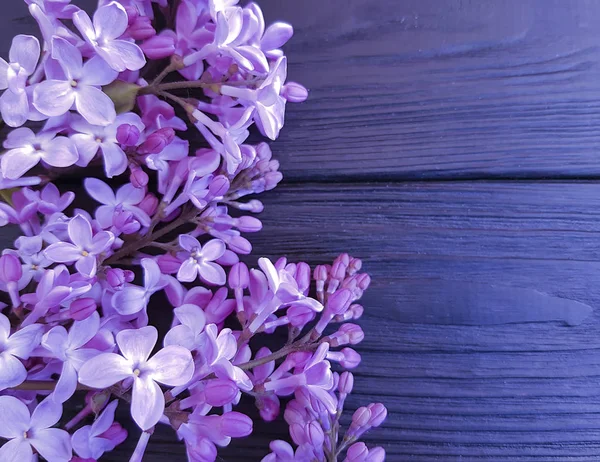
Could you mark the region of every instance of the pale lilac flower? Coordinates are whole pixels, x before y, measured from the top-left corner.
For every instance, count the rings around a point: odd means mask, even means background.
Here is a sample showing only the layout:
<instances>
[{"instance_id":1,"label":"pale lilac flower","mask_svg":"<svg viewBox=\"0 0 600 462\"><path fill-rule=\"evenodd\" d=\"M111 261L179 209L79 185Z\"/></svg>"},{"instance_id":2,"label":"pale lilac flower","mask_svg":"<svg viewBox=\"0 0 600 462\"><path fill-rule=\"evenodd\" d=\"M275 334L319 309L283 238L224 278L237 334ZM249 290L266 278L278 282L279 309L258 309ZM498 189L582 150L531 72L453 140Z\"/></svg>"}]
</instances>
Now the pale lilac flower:
<instances>
[{"instance_id":1,"label":"pale lilac flower","mask_svg":"<svg viewBox=\"0 0 600 462\"><path fill-rule=\"evenodd\" d=\"M73 449L81 458L98 459L106 452L113 450L117 441L106 437L105 433L110 429L113 424L115 411L118 404L118 400L114 400L108 404L104 410L96 420L91 425L87 425L77 430L73 435L71 439Z\"/></svg>"},{"instance_id":2,"label":"pale lilac flower","mask_svg":"<svg viewBox=\"0 0 600 462\"><path fill-rule=\"evenodd\" d=\"M36 135L30 128L21 127L10 132L3 145L8 151L2 155L0 166L5 177L11 179L16 179L20 177L33 167L41 160L54 167L67 167L76 163L78 159L78 153L73 143L69 138L62 136L56 136L56 132L41 132Z\"/></svg>"},{"instance_id":3,"label":"pale lilac flower","mask_svg":"<svg viewBox=\"0 0 600 462\"><path fill-rule=\"evenodd\" d=\"M123 210L131 212L143 227L150 225L151 220L147 213L137 206L145 199L145 190L141 188L136 188L131 184L126 184L120 187L115 194L112 188L102 181L95 178L88 178L84 180L84 186L89 195L94 199L102 204L96 211L95 215L99 225L103 228L109 228L113 223L113 218L116 210L120 211Z\"/></svg>"},{"instance_id":4,"label":"pale lilac flower","mask_svg":"<svg viewBox=\"0 0 600 462\"><path fill-rule=\"evenodd\" d=\"M9 462L26 462L34 460L32 447L49 462L68 462L72 456L72 450L69 435L64 429L50 428L58 422L62 414L62 406L53 400L51 394L36 407L32 414L24 403L12 396L0 396L0 413L3 417L3 423L0 427L0 437L10 440L0 448L0 460Z\"/></svg>"},{"instance_id":5,"label":"pale lilac flower","mask_svg":"<svg viewBox=\"0 0 600 462\"><path fill-rule=\"evenodd\" d=\"M55 37L52 42L52 57L58 62L64 73L64 78L46 80L35 86L33 104L38 111L47 116L59 116L64 114L74 107L90 124L106 126L113 122L116 116L114 104L108 95L101 90L101 86L111 84L117 77L118 73L107 66L105 62L98 56L93 57L84 64L81 52L63 38Z\"/></svg>"},{"instance_id":6,"label":"pale lilac flower","mask_svg":"<svg viewBox=\"0 0 600 462\"><path fill-rule=\"evenodd\" d=\"M126 170L128 162L127 156L121 147L117 139L117 132L119 127L124 124L134 125L141 132L145 128L138 115L130 112L118 115L113 123L107 126L98 126L87 123L85 120L76 120L71 123L71 128L77 133L70 135L80 155L80 159L77 165L82 166L87 166L100 149L104 160L106 174L109 178L122 173Z\"/></svg>"},{"instance_id":7,"label":"pale lilac flower","mask_svg":"<svg viewBox=\"0 0 600 462\"><path fill-rule=\"evenodd\" d=\"M142 50L133 42L119 39L125 32L128 26L128 17L125 8L115 1L101 7L95 11L92 22L87 14L82 10L73 15L73 22L86 41L111 68L120 72L127 70L135 71L141 69L146 63Z\"/></svg>"},{"instance_id":8,"label":"pale lilac flower","mask_svg":"<svg viewBox=\"0 0 600 462\"><path fill-rule=\"evenodd\" d=\"M175 326L170 329L165 336L164 342L165 346L170 345L179 345L184 347L189 350L194 350L200 345L201 339L201 333L203 332L206 322L206 317L203 310L199 306L192 304L184 304L174 309L175 316L181 324Z\"/></svg>"},{"instance_id":9,"label":"pale lilac flower","mask_svg":"<svg viewBox=\"0 0 600 462\"><path fill-rule=\"evenodd\" d=\"M75 194L73 192L69 191L62 195L56 186L52 183L48 183L41 191L36 191L26 188L23 191L26 197L30 200L38 203L38 209L41 213L50 214L63 211L72 203L75 198Z\"/></svg>"},{"instance_id":10,"label":"pale lilac flower","mask_svg":"<svg viewBox=\"0 0 600 462\"><path fill-rule=\"evenodd\" d=\"M92 277L96 274L97 266L97 257L104 252L108 251L114 241L114 236L111 232L102 231L93 236L91 224L83 215L77 215L69 221L68 228L68 234L72 243L62 242L57 242L49 246L45 251L46 257L55 262L70 263L75 262L75 266L79 273L86 277Z\"/></svg>"},{"instance_id":11,"label":"pale lilac flower","mask_svg":"<svg viewBox=\"0 0 600 462\"><path fill-rule=\"evenodd\" d=\"M186 439L191 438L203 437L220 446L227 446L233 437L245 437L252 433L253 424L252 420L246 415L233 411L235 412L227 412L222 415L203 415L197 412L193 412L189 417L189 421L181 426L178 432L179 436Z\"/></svg>"},{"instance_id":12,"label":"pale lilac flower","mask_svg":"<svg viewBox=\"0 0 600 462\"><path fill-rule=\"evenodd\" d=\"M39 324L35 324L20 329L11 335L9 319L5 315L0 313L0 390L14 387L22 383L27 377L27 372L20 359L28 359L33 350L39 345L43 332L43 326Z\"/></svg>"},{"instance_id":13,"label":"pale lilac flower","mask_svg":"<svg viewBox=\"0 0 600 462\"><path fill-rule=\"evenodd\" d=\"M186 258L179 269L176 277L183 282L190 282L195 280L198 276L207 283L217 285L223 285L226 281L226 276L225 272L221 266L213 262L222 256L226 249L224 242L218 239L213 239L201 246L197 239L188 235L183 234L179 236L179 246L187 252L182 252L180 256Z\"/></svg>"},{"instance_id":14,"label":"pale lilac flower","mask_svg":"<svg viewBox=\"0 0 600 462\"><path fill-rule=\"evenodd\" d=\"M53 263L52 261L46 258L42 250L43 240L40 236L34 236L30 237L22 236L15 241L15 245L19 252L19 256L23 263L22 267L23 277L27 284L32 280L39 281L45 271L45 269Z\"/></svg>"},{"instance_id":15,"label":"pale lilac flower","mask_svg":"<svg viewBox=\"0 0 600 462\"><path fill-rule=\"evenodd\" d=\"M27 80L34 72L40 56L40 45L38 39L32 36L26 35L17 35L13 40L9 53L9 63L0 57L0 90L6 90L0 98L0 112L5 123L12 127L16 127L20 126L26 122L30 111L29 104L29 98L26 90Z\"/></svg>"},{"instance_id":16,"label":"pale lilac flower","mask_svg":"<svg viewBox=\"0 0 600 462\"><path fill-rule=\"evenodd\" d=\"M123 330L117 333L116 340L122 356L114 353L103 353L87 361L79 371L79 381L84 385L102 389L128 378L133 379L131 410L132 417L143 431L153 427L160 419L164 411L165 402L163 393L157 382L170 386L178 386L187 383L193 375L194 365L190 351L182 347L171 345L164 348L148 360L159 334L154 326L148 326L138 329Z\"/></svg>"},{"instance_id":17,"label":"pale lilac flower","mask_svg":"<svg viewBox=\"0 0 600 462\"><path fill-rule=\"evenodd\" d=\"M81 321L75 321L67 333L66 329L62 326L58 326L54 327L45 334L42 339L41 345L53 355L53 357L62 362L62 369L53 394L55 398L62 403L69 399L75 391L77 386L77 372L86 361L97 354L97 350L89 348L83 348L85 344L91 340L98 332L100 325L100 319L97 312L93 312L92 315Z\"/></svg>"},{"instance_id":18,"label":"pale lilac flower","mask_svg":"<svg viewBox=\"0 0 600 462\"><path fill-rule=\"evenodd\" d=\"M167 282L163 276L157 263L153 260L149 258L144 258L140 263L144 270L144 287L131 284L127 285L121 290L115 293L112 298L112 305L117 312L123 315L127 315L134 314L144 309L147 305L151 296L156 292L166 286Z\"/></svg>"}]
</instances>

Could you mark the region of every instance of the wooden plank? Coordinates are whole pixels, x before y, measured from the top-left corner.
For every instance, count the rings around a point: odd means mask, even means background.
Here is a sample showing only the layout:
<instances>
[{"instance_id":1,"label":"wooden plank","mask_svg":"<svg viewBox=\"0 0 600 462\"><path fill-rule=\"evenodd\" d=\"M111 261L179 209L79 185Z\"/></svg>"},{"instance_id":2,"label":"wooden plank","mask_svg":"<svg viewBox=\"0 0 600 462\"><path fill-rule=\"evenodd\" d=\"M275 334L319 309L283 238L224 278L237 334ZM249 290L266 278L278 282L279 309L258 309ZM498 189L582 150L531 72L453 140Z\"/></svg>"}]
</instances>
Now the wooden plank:
<instances>
[{"instance_id":1,"label":"wooden plank","mask_svg":"<svg viewBox=\"0 0 600 462\"><path fill-rule=\"evenodd\" d=\"M350 411L373 400L385 403L391 413L383 428L368 434L367 443L386 446L389 461L577 461L597 461L600 453L600 338L597 333L600 326L600 184L555 182L432 182L407 184L285 185L267 196L263 231L253 237L255 256L287 254L290 259L322 264L346 249L364 260L364 267L373 277L373 285L364 298L365 314L360 322L368 336L358 349L364 360L356 372L355 393L349 403ZM220 453L224 461L260 461L271 438L287 438L283 424L260 425L252 438L235 442ZM165 461L168 454L184 455L171 433L160 430L153 440L146 460L154 462ZM116 461L128 452L123 450L106 459Z\"/></svg>"},{"instance_id":2,"label":"wooden plank","mask_svg":"<svg viewBox=\"0 0 600 462\"><path fill-rule=\"evenodd\" d=\"M344 0L288 2L265 0L260 1L268 21L283 19L293 24L297 33L287 47L291 78L304 83L312 91L308 103L288 106L287 126L274 147L288 178L296 180L323 180L341 176L353 179L375 179L575 177L600 174L597 158L599 139L600 59L600 2L580 0L507 0L502 2L451 0Z\"/></svg>"}]
</instances>

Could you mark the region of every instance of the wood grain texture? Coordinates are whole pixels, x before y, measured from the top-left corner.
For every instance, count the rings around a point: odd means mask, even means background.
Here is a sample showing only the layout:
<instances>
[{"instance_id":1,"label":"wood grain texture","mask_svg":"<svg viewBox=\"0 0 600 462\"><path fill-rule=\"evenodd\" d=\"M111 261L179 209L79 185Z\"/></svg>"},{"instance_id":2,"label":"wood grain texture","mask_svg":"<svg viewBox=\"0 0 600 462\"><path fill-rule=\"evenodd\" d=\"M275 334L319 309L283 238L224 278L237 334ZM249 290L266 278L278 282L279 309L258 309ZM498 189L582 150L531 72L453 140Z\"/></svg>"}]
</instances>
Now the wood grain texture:
<instances>
[{"instance_id":1,"label":"wood grain texture","mask_svg":"<svg viewBox=\"0 0 600 462\"><path fill-rule=\"evenodd\" d=\"M286 20L294 24L296 34L287 46L291 78L304 83L312 91L308 102L288 108L288 126L275 147L288 178L295 180L329 180L340 176L352 179L378 179L572 177L600 174L597 154L600 143L599 125L600 69L600 2L592 0L508 0L504 1L434 0L304 0L300 2L262 0L267 20Z\"/></svg>"}]
</instances>

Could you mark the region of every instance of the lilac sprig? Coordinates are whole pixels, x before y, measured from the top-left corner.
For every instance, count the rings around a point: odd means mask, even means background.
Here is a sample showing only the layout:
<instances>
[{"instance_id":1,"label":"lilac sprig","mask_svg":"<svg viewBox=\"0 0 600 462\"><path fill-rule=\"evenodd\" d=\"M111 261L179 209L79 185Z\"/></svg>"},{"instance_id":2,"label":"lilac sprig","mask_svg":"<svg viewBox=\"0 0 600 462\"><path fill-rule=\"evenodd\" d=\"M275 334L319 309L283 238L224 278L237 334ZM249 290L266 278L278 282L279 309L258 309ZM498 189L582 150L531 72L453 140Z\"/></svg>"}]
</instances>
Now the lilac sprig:
<instances>
[{"instance_id":1,"label":"lilac sprig","mask_svg":"<svg viewBox=\"0 0 600 462\"><path fill-rule=\"evenodd\" d=\"M284 123L286 102L303 102L308 94L303 86L287 81L287 60L281 48L291 38L293 27L280 22L267 27L258 5L238 6L236 0L183 0L172 5L163 0L101 0L91 16L66 0L25 0L44 40L27 35L15 36L7 60L0 60L0 114L9 127L0 164L0 184L5 202L0 203L0 225L19 226L23 234L0 257L0 412L8 418L1 432L0 460L95 461L124 442L128 434L114 418L117 406L126 406L142 432L130 461L141 461L156 425L170 425L184 443L190 461L214 461L219 448L253 432L253 419L235 409L244 395L254 400L261 419L272 422L282 413L296 448L279 440L272 443L265 461L381 461L384 449L366 447L359 438L386 418L386 410L380 403L358 408L345 434L339 430L345 399L352 389L353 375L342 370L356 368L362 358L353 348L365 335L356 323L364 309L357 303L371 282L358 260L344 253L331 264L310 268L308 264L261 258L253 270L239 259L253 250L247 235L263 228L255 215L264 205L253 196L275 188L283 177L267 143L245 144L253 125L268 138L276 139ZM53 181L73 172L81 172L90 210L73 207L75 192L61 191ZM169 302L160 307L172 321L160 344L158 330L149 323L148 308L157 295ZM268 337L283 332L287 340L279 349L253 348ZM205 140L205 147L192 146L182 132L190 129ZM83 408L73 416L70 412L83 397ZM175 24L157 31L157 23Z\"/></svg>"}]
</instances>

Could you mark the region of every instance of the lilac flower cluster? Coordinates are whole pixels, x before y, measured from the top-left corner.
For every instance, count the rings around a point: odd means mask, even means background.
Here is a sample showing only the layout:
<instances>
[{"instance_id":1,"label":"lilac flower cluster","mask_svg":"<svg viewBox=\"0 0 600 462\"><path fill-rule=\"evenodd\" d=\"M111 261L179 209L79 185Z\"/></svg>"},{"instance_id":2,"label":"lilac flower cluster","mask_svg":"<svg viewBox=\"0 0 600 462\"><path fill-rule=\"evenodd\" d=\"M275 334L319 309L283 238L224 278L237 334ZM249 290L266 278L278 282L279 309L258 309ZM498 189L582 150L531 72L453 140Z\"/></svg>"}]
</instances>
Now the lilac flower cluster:
<instances>
[{"instance_id":1,"label":"lilac flower cluster","mask_svg":"<svg viewBox=\"0 0 600 462\"><path fill-rule=\"evenodd\" d=\"M0 257L0 413L1 461L95 461L127 440L127 431L114 419L117 406L127 406L141 433L130 461L141 461L156 424L170 425L185 445L189 461L215 461L218 448L253 432L253 419L234 409L244 396L254 400L260 418L270 422L283 415L295 446L275 440L263 461L383 461L383 448L368 448L358 439L386 418L386 407L377 403L359 408L342 436L340 420L346 398L354 385L350 370L360 364L360 356L352 347L365 337L355 322L364 312L358 302L371 280L361 270L361 261L344 253L331 264L310 268L308 264L260 258L254 270L239 259L253 250L245 234L259 231L263 224L251 214L262 212L262 202L249 196L273 189L283 178L267 144L245 144L253 124L265 137L276 139L283 125L286 102L304 102L308 91L296 82L286 82L287 62L281 48L292 36L292 26L280 22L266 27L260 7L253 3L241 8L236 0L101 0L92 16L66 0L24 0L40 28L42 40L24 34L14 38L7 61L0 59L0 111L4 123L12 128L3 144L6 151L0 156L0 225L18 225L23 233ZM84 174L83 188L92 211L74 207L75 193L58 189L62 175L78 170ZM171 326L162 336L149 322L148 305L157 293L167 302ZM288 332L279 349L253 348L269 335ZM191 147L189 138L205 140L202 148ZM73 416L74 402L83 399L82 410ZM182 134L189 129L198 130L195 138ZM101 171L108 180L96 178Z\"/></svg>"}]
</instances>

